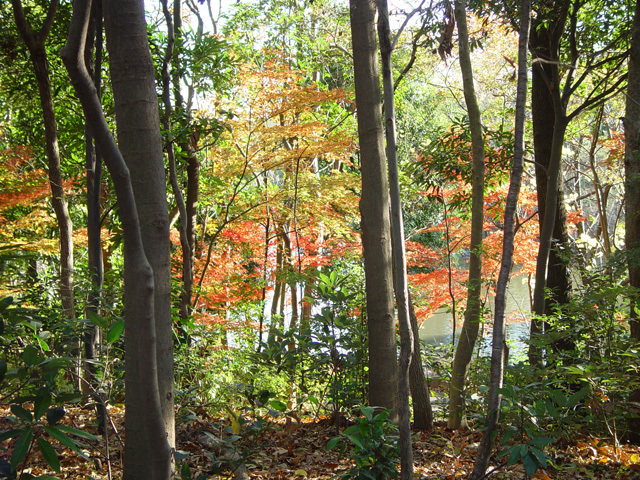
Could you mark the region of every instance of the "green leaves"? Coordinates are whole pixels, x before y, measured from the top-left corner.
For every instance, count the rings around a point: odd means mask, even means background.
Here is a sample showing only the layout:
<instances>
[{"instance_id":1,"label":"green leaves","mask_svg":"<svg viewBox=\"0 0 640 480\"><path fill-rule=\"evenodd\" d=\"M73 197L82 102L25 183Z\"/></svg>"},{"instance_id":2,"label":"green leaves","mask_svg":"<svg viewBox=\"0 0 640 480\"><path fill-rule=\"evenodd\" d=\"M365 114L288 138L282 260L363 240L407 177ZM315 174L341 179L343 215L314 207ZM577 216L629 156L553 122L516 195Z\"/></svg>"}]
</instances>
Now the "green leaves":
<instances>
[{"instance_id":1,"label":"green leaves","mask_svg":"<svg viewBox=\"0 0 640 480\"><path fill-rule=\"evenodd\" d=\"M114 343L120 336L124 330L124 320L118 320L112 324L107 334L107 341L110 343Z\"/></svg>"},{"instance_id":2,"label":"green leaves","mask_svg":"<svg viewBox=\"0 0 640 480\"><path fill-rule=\"evenodd\" d=\"M47 463L55 472L60 473L60 462L58 458L55 450L50 443L42 438L37 438L37 443L40 450L44 458Z\"/></svg>"},{"instance_id":3,"label":"green leaves","mask_svg":"<svg viewBox=\"0 0 640 480\"><path fill-rule=\"evenodd\" d=\"M33 432L32 428L26 428L22 433L16 442L14 449L12 453L10 464L13 472L19 463L20 463L24 460L29 449L33 438Z\"/></svg>"},{"instance_id":4,"label":"green leaves","mask_svg":"<svg viewBox=\"0 0 640 480\"><path fill-rule=\"evenodd\" d=\"M331 439L326 446L328 450L341 446L340 455L344 454L348 442L354 447L352 456L355 466L341 477L345 479L350 478L398 478L397 467L399 453L395 433L395 427L388 419L389 414L388 410L365 406L361 406L359 409L363 416L358 419L356 424L349 427L338 437Z\"/></svg>"}]
</instances>

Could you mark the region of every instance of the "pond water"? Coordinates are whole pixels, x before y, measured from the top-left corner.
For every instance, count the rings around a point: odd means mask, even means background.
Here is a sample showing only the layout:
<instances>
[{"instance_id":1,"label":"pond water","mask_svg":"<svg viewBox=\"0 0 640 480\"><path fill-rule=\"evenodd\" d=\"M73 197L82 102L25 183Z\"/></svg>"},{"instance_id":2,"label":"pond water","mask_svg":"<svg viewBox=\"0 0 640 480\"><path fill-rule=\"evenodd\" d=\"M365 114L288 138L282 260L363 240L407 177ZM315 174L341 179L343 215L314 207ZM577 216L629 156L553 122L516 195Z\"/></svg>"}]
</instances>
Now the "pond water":
<instances>
[{"instance_id":1,"label":"pond water","mask_svg":"<svg viewBox=\"0 0 640 480\"><path fill-rule=\"evenodd\" d=\"M529 335L530 299L530 291L528 283L528 277L524 275L517 275L510 280L507 295L507 303L506 308L507 324L506 333L511 349L510 354L519 353L524 353ZM447 344L451 343L453 331L452 315L448 306L443 306L433 315L424 321L420 328L420 339L428 345ZM484 337L487 340L483 346L483 353L490 355L490 339L492 332L491 325L484 325ZM463 318L459 313L456 331L456 341L461 329ZM491 295L486 302L493 313L495 298ZM481 324L481 333L483 328Z\"/></svg>"}]
</instances>

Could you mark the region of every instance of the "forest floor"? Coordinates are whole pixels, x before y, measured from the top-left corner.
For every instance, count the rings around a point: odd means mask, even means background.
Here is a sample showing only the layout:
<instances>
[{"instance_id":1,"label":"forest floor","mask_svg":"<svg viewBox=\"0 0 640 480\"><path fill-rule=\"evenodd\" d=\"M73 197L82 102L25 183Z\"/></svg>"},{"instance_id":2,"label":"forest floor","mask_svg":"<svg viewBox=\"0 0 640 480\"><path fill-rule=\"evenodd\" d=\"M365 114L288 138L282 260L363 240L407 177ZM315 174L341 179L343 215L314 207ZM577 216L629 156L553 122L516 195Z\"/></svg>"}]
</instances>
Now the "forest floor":
<instances>
[{"instance_id":1,"label":"forest floor","mask_svg":"<svg viewBox=\"0 0 640 480\"><path fill-rule=\"evenodd\" d=\"M326 479L337 478L352 466L347 456L340 457L338 450L326 451L327 442L336 435L336 428L326 419L299 421L288 416L284 421L271 421L254 431L246 425L235 425L239 437L234 442L231 434L232 422L228 419L194 419L177 423L177 448L187 459L190 477L183 473L182 478L231 479ZM546 452L554 461L553 467L538 471L532 478L542 480L605 479L628 480L640 480L640 447L624 445L615 448L611 441L596 439L587 434L571 441L553 443ZM49 468L34 441L25 461L17 470L36 476L51 475L61 479L73 479L116 480L121 478L124 408L109 407L110 420L117 433L108 435L108 445L103 438L98 442L81 439L81 449L94 463L87 462L68 448L49 438L60 459L61 470L58 474ZM467 478L472 468L481 434L468 431L452 431L438 423L432 432L417 432L414 436L414 479L450 479ZM92 410L74 408L67 411L62 423L96 435ZM487 478L504 479L528 479L521 463L508 467L503 465L505 459L494 459L492 465L497 470ZM216 474L212 469L213 457L230 461L242 459L243 451L245 456L244 466L234 476L228 469ZM0 433L17 427L7 406L0 406ZM15 439L0 442L0 461L8 462L15 443ZM35 436L48 437L42 428L34 427ZM179 471L184 461L178 463Z\"/></svg>"}]
</instances>

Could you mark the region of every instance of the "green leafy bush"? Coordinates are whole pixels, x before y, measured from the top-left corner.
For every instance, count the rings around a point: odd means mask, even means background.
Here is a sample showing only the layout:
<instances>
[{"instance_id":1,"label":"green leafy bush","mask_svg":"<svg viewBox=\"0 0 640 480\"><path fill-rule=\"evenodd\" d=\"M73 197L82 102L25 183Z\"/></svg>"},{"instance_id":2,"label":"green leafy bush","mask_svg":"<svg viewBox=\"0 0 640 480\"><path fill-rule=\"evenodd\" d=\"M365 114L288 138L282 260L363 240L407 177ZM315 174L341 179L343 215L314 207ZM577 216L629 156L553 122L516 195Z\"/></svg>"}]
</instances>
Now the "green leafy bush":
<instances>
[{"instance_id":1,"label":"green leafy bush","mask_svg":"<svg viewBox=\"0 0 640 480\"><path fill-rule=\"evenodd\" d=\"M351 447L351 458L354 463L354 467L342 475L341 479L372 480L398 478L399 451L398 446L397 428L389 419L389 410L365 406L361 406L359 410L363 416L356 419L356 424L345 429L340 436L334 438L328 442L327 449L340 448L340 454L343 455L347 447Z\"/></svg>"}]
</instances>

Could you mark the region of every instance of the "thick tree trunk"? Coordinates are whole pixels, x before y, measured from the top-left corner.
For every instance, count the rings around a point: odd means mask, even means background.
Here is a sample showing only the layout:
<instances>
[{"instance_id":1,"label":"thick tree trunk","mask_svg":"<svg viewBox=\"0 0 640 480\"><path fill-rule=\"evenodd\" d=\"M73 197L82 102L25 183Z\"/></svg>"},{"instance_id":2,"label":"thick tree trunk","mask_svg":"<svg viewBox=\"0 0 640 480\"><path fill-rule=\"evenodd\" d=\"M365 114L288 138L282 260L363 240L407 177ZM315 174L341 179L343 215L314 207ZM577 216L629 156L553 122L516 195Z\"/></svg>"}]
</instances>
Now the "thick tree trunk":
<instances>
[{"instance_id":1,"label":"thick tree trunk","mask_svg":"<svg viewBox=\"0 0 640 480\"><path fill-rule=\"evenodd\" d=\"M636 2L634 15L626 101L626 110L624 123L625 131L625 180L626 222L625 239L628 258L629 277L631 286L640 291L640 2ZM640 343L640 319L638 313L640 302L638 294L630 299L630 333L633 340ZM629 439L635 443L640 442L640 418L636 414L629 422ZM640 388L636 388L630 395L630 402L640 402Z\"/></svg>"},{"instance_id":2,"label":"thick tree trunk","mask_svg":"<svg viewBox=\"0 0 640 480\"><path fill-rule=\"evenodd\" d=\"M505 204L503 247L500 271L496 289L493 330L490 385L485 428L471 476L471 480L477 480L484 478L489 460L495 432L498 423L501 401L500 391L503 386L504 369L506 362L505 319L506 297L513 261L514 242L516 231L515 227L518 199L522 180L524 149L524 136L526 113L527 73L527 45L529 36L531 0L521 0L521 24L519 33L518 70L514 143L514 151L509 190Z\"/></svg>"},{"instance_id":3,"label":"thick tree trunk","mask_svg":"<svg viewBox=\"0 0 640 480\"><path fill-rule=\"evenodd\" d=\"M548 174L551 161L553 138L556 133L553 99L544 78L552 78L553 70L552 65L542 62L535 62L532 69L532 120L533 126L536 187L538 194L538 215L540 227L543 223L547 209L547 202ZM546 287L551 293L550 301L545 303L544 314L552 314L556 306L566 304L569 300L571 288L570 276L565 253L569 243L569 239L566 218L566 206L564 200L564 183L560 172L557 186L558 198L555 214L552 245L549 255L547 274ZM539 57L550 58L548 32L543 27L533 29L530 42L530 47Z\"/></svg>"},{"instance_id":4,"label":"thick tree trunk","mask_svg":"<svg viewBox=\"0 0 640 480\"><path fill-rule=\"evenodd\" d=\"M481 299L482 273L482 246L484 215L484 142L480 111L475 93L467 27L465 0L456 0L454 10L459 36L459 59L463 78L464 94L469 117L472 143L472 208L470 252L467 304L464 320L454 358L450 388L448 427L456 429L466 425L464 391L468 369L482 318Z\"/></svg>"},{"instance_id":5,"label":"thick tree trunk","mask_svg":"<svg viewBox=\"0 0 640 480\"><path fill-rule=\"evenodd\" d=\"M74 271L72 225L68 210L64 192L58 143L56 120L50 82L47 56L45 48L45 43L52 25L60 0L52 0L47 11L46 17L39 31L34 32L26 19L22 6L21 0L12 0L15 21L21 36L27 45L33 66L38 88L44 123L49 182L52 195L51 199L59 229L60 269L60 292L63 317L70 319L75 319L73 275Z\"/></svg>"},{"instance_id":6,"label":"thick tree trunk","mask_svg":"<svg viewBox=\"0 0 640 480\"><path fill-rule=\"evenodd\" d=\"M567 126L566 107L562 100L560 90L559 59L559 45L565 28L570 2L561 1L554 4L554 21L549 27L537 24L533 25L530 42L530 48L535 59L532 70L532 115L534 126L534 148L536 163L536 178L539 208L540 244L537 259L533 305L534 317L531 323L531 335L532 339L546 329L539 316L552 313L554 306L565 304L568 300L571 288L566 260L563 256L563 251L568 243L562 174L562 149ZM539 365L543 356L540 348L533 340L529 349L529 360L532 365ZM545 295L546 288L552 291L552 302L546 302Z\"/></svg>"},{"instance_id":7,"label":"thick tree trunk","mask_svg":"<svg viewBox=\"0 0 640 480\"><path fill-rule=\"evenodd\" d=\"M387 0L377 0L378 8L378 31L382 61L385 120L386 152L388 168L388 176L390 196L393 267L396 304L401 342L400 344L398 397L399 444L401 460L401 480L409 480L413 479L413 460L409 400L409 373L414 347L414 341L409 314L409 306L404 228L398 171L395 117L394 91L391 56L392 50Z\"/></svg>"},{"instance_id":8,"label":"thick tree trunk","mask_svg":"<svg viewBox=\"0 0 640 480\"><path fill-rule=\"evenodd\" d=\"M95 87L84 63L84 49L91 6L91 1L76 0L67 43L61 54L82 105L86 119L114 182L122 225L124 244L125 274L125 339L127 352L125 362L126 413L125 426L127 432L123 479L135 479L169 480L172 476L172 447L169 443L157 375L154 280L154 273L146 258L141 235L141 228L130 174L107 125ZM136 10L136 16L144 15L141 8ZM140 37L138 32L137 42L142 38L146 45L146 37ZM114 77L117 83L117 73Z\"/></svg>"},{"instance_id":9,"label":"thick tree trunk","mask_svg":"<svg viewBox=\"0 0 640 480\"><path fill-rule=\"evenodd\" d=\"M170 297L171 289L170 251L168 213L157 96L155 88L154 71L148 43L143 0L106 0L104 4L105 18L105 28L110 61L110 71L114 96L118 141L119 147L130 171L141 226L142 242L154 276L154 301L158 378L162 409L166 432L170 445L174 444L173 341ZM127 347L128 364L140 361L136 356L145 355L144 350L134 351ZM134 415L126 415L130 424L134 425L142 420ZM135 451L131 450L124 457L135 463ZM127 408L138 400L127 398ZM131 462L127 469L130 473L134 468Z\"/></svg>"},{"instance_id":10,"label":"thick tree trunk","mask_svg":"<svg viewBox=\"0 0 640 480\"><path fill-rule=\"evenodd\" d=\"M369 404L375 406L381 406L392 410L391 418L397 422L397 353L394 311L388 185L383 142L382 117L375 26L375 3L371 0L350 0L350 15L353 50L356 103L362 179L362 193L360 203L362 237L365 271L367 319L369 354Z\"/></svg>"}]
</instances>

